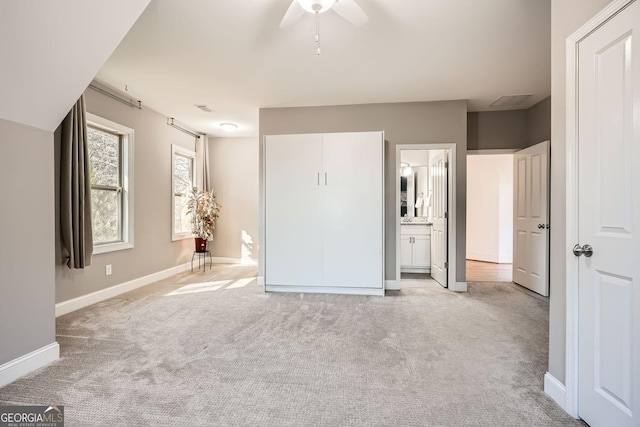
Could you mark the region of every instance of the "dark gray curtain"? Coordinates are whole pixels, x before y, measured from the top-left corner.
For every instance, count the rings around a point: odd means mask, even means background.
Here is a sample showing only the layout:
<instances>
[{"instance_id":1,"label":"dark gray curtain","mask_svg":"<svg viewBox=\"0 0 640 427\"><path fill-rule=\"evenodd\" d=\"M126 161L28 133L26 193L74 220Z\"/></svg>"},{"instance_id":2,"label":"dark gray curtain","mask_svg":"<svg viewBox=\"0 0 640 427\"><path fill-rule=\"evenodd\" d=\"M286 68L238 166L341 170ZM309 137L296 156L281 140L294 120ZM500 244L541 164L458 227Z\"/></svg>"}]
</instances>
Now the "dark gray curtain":
<instances>
[{"instance_id":1,"label":"dark gray curtain","mask_svg":"<svg viewBox=\"0 0 640 427\"><path fill-rule=\"evenodd\" d=\"M91 196L89 154L88 149L86 115L84 96L83 94L62 122L61 131L60 186L60 224L63 252L67 259L67 267L77 269L81 269L91 265L93 246L91 211Z\"/></svg>"}]
</instances>

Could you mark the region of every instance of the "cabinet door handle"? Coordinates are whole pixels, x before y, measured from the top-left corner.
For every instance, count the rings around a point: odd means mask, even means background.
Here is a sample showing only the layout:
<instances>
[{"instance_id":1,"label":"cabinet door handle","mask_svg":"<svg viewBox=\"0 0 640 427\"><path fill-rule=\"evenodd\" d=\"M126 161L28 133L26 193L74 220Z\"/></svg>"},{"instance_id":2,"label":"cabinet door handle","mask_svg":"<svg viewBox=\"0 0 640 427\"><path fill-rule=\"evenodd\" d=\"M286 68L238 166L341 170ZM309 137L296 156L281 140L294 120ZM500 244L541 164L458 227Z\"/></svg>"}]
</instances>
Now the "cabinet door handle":
<instances>
[{"instance_id":1,"label":"cabinet door handle","mask_svg":"<svg viewBox=\"0 0 640 427\"><path fill-rule=\"evenodd\" d=\"M327 184L327 172L325 172L325 187Z\"/></svg>"},{"instance_id":2,"label":"cabinet door handle","mask_svg":"<svg viewBox=\"0 0 640 427\"><path fill-rule=\"evenodd\" d=\"M319 187L320 183L320 174L318 171L317 176L317 184Z\"/></svg>"}]
</instances>

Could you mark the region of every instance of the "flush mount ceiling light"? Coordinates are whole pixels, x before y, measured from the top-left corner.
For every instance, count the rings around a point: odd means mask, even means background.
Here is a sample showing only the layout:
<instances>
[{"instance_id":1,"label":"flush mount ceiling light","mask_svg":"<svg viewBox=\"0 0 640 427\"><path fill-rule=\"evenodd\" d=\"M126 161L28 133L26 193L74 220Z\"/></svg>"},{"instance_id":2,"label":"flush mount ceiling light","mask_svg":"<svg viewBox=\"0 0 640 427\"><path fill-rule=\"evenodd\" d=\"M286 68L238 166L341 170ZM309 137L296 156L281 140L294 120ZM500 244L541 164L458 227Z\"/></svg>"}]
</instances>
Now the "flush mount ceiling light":
<instances>
[{"instance_id":1,"label":"flush mount ceiling light","mask_svg":"<svg viewBox=\"0 0 640 427\"><path fill-rule=\"evenodd\" d=\"M220 126L223 130L230 132L232 132L236 130L238 126L236 124L232 123L221 123Z\"/></svg>"}]
</instances>

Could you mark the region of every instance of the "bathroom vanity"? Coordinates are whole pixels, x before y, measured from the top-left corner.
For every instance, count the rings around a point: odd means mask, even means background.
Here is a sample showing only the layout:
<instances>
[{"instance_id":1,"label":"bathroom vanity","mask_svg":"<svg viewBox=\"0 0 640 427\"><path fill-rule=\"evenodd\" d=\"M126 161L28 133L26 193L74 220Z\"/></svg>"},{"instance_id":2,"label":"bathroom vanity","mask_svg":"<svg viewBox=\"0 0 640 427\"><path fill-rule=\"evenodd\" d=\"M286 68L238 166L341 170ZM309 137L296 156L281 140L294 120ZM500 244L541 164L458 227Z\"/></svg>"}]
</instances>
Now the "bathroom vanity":
<instances>
[{"instance_id":1,"label":"bathroom vanity","mask_svg":"<svg viewBox=\"0 0 640 427\"><path fill-rule=\"evenodd\" d=\"M414 273L430 273L431 267L431 225L425 217L403 217L400 224L401 234L400 239L401 267L401 272Z\"/></svg>"}]
</instances>

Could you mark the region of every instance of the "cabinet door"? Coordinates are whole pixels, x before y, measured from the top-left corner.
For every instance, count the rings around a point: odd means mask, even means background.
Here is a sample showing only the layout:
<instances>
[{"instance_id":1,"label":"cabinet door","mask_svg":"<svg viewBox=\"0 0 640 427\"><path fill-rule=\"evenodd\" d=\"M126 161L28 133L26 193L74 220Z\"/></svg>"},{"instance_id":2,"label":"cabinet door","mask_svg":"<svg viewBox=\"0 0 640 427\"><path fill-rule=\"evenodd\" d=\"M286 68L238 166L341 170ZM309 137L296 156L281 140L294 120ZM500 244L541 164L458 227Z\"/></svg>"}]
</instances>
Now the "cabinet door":
<instances>
[{"instance_id":1,"label":"cabinet door","mask_svg":"<svg viewBox=\"0 0 640 427\"><path fill-rule=\"evenodd\" d=\"M322 282L322 199L320 181L322 162L322 140L319 134L289 135L267 136L264 144L265 169L265 284L272 285L320 286Z\"/></svg>"},{"instance_id":2,"label":"cabinet door","mask_svg":"<svg viewBox=\"0 0 640 427\"><path fill-rule=\"evenodd\" d=\"M424 235L414 235L413 251L412 264L415 267L430 267L431 263L430 254L430 244L431 246L430 236Z\"/></svg>"},{"instance_id":3,"label":"cabinet door","mask_svg":"<svg viewBox=\"0 0 640 427\"><path fill-rule=\"evenodd\" d=\"M323 159L324 173L322 177L323 190L323 282L324 286L381 288L383 283L383 264L384 260L383 247L383 138L381 132L367 132L363 133L340 133L323 135Z\"/></svg>"},{"instance_id":4,"label":"cabinet door","mask_svg":"<svg viewBox=\"0 0 640 427\"><path fill-rule=\"evenodd\" d=\"M400 239L401 267L411 267L413 262L412 247L412 240L411 236L407 235L401 235Z\"/></svg>"}]
</instances>

